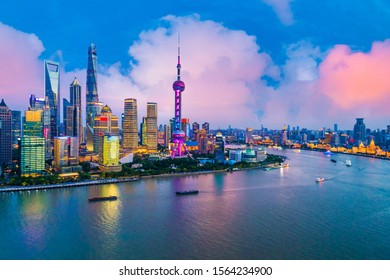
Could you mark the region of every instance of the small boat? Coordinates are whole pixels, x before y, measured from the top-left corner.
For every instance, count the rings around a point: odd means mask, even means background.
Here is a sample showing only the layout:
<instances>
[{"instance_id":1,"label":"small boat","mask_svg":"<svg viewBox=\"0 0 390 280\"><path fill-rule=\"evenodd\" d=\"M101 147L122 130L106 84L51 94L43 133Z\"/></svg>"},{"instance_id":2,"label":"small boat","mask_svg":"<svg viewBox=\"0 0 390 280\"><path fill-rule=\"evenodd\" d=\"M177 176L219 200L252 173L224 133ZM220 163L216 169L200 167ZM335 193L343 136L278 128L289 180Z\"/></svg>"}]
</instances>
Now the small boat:
<instances>
[{"instance_id":1,"label":"small boat","mask_svg":"<svg viewBox=\"0 0 390 280\"><path fill-rule=\"evenodd\" d=\"M329 150L328 150L324 152L324 155L328 156L332 155L332 152Z\"/></svg>"},{"instance_id":2,"label":"small boat","mask_svg":"<svg viewBox=\"0 0 390 280\"><path fill-rule=\"evenodd\" d=\"M351 165L352 167L352 163L351 160L347 159L349 160L346 160L346 166L350 167Z\"/></svg>"},{"instance_id":3,"label":"small boat","mask_svg":"<svg viewBox=\"0 0 390 280\"><path fill-rule=\"evenodd\" d=\"M331 163L332 162L336 163L337 161L335 159L331 159Z\"/></svg>"},{"instance_id":4,"label":"small boat","mask_svg":"<svg viewBox=\"0 0 390 280\"><path fill-rule=\"evenodd\" d=\"M93 197L88 199L90 203L91 202L104 201L108 200L106 201L110 201L117 200L117 196L106 196L104 197Z\"/></svg>"},{"instance_id":5,"label":"small boat","mask_svg":"<svg viewBox=\"0 0 390 280\"><path fill-rule=\"evenodd\" d=\"M186 191L178 191L177 190L176 195L194 195L199 193L199 191L197 190L190 190Z\"/></svg>"},{"instance_id":6,"label":"small boat","mask_svg":"<svg viewBox=\"0 0 390 280\"><path fill-rule=\"evenodd\" d=\"M319 176L318 179L317 177L315 181L317 182L317 183L325 181L325 178L320 177L322 178L320 178Z\"/></svg>"},{"instance_id":7,"label":"small boat","mask_svg":"<svg viewBox=\"0 0 390 280\"><path fill-rule=\"evenodd\" d=\"M289 164L283 164L282 167L284 168L288 168L289 166Z\"/></svg>"}]
</instances>

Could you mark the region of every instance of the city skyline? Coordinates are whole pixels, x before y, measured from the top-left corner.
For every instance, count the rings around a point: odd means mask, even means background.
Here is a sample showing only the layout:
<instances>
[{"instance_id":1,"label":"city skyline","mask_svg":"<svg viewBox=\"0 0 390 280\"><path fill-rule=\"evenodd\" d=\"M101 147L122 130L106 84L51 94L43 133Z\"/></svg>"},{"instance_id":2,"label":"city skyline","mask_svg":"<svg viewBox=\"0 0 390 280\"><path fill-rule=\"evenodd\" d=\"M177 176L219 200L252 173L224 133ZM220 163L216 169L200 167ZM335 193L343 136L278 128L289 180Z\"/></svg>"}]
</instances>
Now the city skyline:
<instances>
[{"instance_id":1,"label":"city skyline","mask_svg":"<svg viewBox=\"0 0 390 280\"><path fill-rule=\"evenodd\" d=\"M86 85L86 48L92 41L99 48L99 101L109 105L116 116L122 115L124 98L136 98L139 104L138 121L145 115L147 102L159 103L159 123L168 124L172 115L171 84L176 74L170 68L175 65L177 33L181 34L182 53L186 58L186 67L182 74L189 90L183 97L183 118L189 118L191 123L209 122L212 129L231 127L260 129L261 125L270 128L281 128L284 123L314 129L329 127L338 122L340 129L352 129L356 118L361 117L365 119L367 127L385 129L390 121L390 114L385 106L390 98L390 82L386 80L390 73L390 42L384 26L388 19L386 9L389 5L384 2L348 5L353 2L347 1L337 6L299 1L258 0L244 5L235 13L237 20L227 20L205 11L208 4L185 4L185 11L174 15L166 8L160 15L150 14L144 26L130 24L114 29L110 36L114 44L107 44L102 41L104 27L96 26L96 33L86 33L85 27L80 27L80 34L86 37L69 51L67 43L75 34L65 33L58 41L56 36L48 36L45 28L26 25L17 15L7 16L0 11L0 37L3 43L0 49L0 54L4 61L0 66L0 73L4 76L0 88L0 95L11 109L23 111L28 105L29 94L44 96L42 65L44 60L59 61L61 66L60 84L62 95L70 90L68 86L76 76L81 85ZM245 11L265 18L276 27L259 26L260 19L253 18L253 22L238 24ZM323 13L332 12L335 16L327 21L327 28L317 29L317 35L313 30L313 26L323 26L325 15L320 13L318 19L313 16L321 5ZM349 6L350 21L343 19L342 10ZM365 27L355 19L360 15L367 19ZM347 35L337 30L337 21L348 31ZM126 37L127 43L116 44L115 38ZM82 105L85 101L86 87L82 86ZM228 2L224 8L235 7L234 3ZM360 14L368 9L372 16ZM117 33L124 30L132 33L125 35ZM97 8L97 15L102 12Z\"/></svg>"}]
</instances>

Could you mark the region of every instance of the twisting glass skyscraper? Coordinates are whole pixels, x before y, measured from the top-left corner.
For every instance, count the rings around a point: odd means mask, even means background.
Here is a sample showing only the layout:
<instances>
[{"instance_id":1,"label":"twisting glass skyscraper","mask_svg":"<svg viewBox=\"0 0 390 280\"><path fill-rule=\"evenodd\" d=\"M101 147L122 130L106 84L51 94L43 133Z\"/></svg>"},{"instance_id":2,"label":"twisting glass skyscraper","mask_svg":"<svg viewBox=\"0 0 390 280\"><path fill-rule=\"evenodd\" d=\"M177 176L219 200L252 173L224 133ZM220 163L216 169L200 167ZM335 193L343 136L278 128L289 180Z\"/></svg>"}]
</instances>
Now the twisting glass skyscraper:
<instances>
[{"instance_id":1,"label":"twisting glass skyscraper","mask_svg":"<svg viewBox=\"0 0 390 280\"><path fill-rule=\"evenodd\" d=\"M50 110L50 135L51 141L54 137L58 136L60 123L60 105L59 107L60 101L60 63L46 60L44 62L44 70L45 74L44 75L45 95L48 99Z\"/></svg>"},{"instance_id":2,"label":"twisting glass skyscraper","mask_svg":"<svg viewBox=\"0 0 390 280\"><path fill-rule=\"evenodd\" d=\"M99 115L103 107L103 104L99 102L98 94L97 79L97 68L98 64L97 59L97 53L96 46L91 43L88 49L88 65L87 69L86 90L86 122L87 142L87 146L88 150L93 150L93 134L94 120L97 115Z\"/></svg>"}]
</instances>

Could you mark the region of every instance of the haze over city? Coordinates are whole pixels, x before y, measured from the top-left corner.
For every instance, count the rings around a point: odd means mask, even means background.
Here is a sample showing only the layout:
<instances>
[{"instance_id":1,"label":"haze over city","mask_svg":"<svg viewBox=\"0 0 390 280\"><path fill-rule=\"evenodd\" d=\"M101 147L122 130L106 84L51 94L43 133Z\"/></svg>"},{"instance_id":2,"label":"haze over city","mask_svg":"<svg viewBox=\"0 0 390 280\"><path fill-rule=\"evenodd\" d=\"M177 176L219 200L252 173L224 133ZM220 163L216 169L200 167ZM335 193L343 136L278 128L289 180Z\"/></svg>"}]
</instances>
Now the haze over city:
<instances>
[{"instance_id":1,"label":"haze over city","mask_svg":"<svg viewBox=\"0 0 390 280\"><path fill-rule=\"evenodd\" d=\"M36 3L22 3L22 8L15 13L17 3L4 3L0 13L0 76L0 95L12 110L26 110L29 94L44 95L43 60L49 59L61 62L61 99L68 95L70 84L76 76L83 88L84 99L87 59L86 54L88 45L92 42L96 44L99 55L98 85L101 102L109 105L118 117L123 111L123 100L130 97L139 100L139 116L145 115L147 101L159 103L159 123L167 123L173 114L172 87L175 76L177 36L181 35L182 65L182 79L187 83L183 97L183 116L199 123L208 122L212 128L241 127L258 127L280 128L284 123L309 128L331 127L338 122L340 129L352 129L356 117L364 117L368 128L385 128L389 123L390 112L386 109L390 98L390 44L388 32L390 10L385 0L367 3L351 1L321 3L305 0L253 0L239 3L232 1L195 2L179 1L164 3L153 1L146 3L129 3L114 1L108 6L93 2L75 3L71 1L58 5L52 5L47 1ZM173 6L177 6L177 13L173 13Z\"/></svg>"}]
</instances>

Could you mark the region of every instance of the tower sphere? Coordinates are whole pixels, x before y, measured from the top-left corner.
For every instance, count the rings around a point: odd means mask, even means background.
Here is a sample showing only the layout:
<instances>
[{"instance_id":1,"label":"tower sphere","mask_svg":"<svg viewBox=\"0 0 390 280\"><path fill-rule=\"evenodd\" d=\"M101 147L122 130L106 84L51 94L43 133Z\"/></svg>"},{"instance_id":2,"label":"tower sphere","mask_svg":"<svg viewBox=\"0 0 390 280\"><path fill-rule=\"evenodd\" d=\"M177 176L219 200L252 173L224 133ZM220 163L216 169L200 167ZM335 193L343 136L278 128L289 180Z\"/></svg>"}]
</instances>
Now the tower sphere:
<instances>
[{"instance_id":1,"label":"tower sphere","mask_svg":"<svg viewBox=\"0 0 390 280\"><path fill-rule=\"evenodd\" d=\"M183 92L185 88L185 85L183 81L179 80L178 80L174 82L173 85L173 90L175 91L179 90L179 91Z\"/></svg>"}]
</instances>

